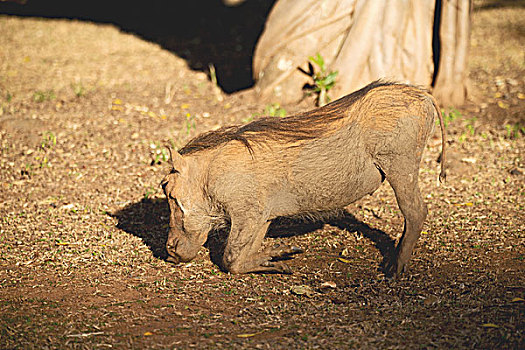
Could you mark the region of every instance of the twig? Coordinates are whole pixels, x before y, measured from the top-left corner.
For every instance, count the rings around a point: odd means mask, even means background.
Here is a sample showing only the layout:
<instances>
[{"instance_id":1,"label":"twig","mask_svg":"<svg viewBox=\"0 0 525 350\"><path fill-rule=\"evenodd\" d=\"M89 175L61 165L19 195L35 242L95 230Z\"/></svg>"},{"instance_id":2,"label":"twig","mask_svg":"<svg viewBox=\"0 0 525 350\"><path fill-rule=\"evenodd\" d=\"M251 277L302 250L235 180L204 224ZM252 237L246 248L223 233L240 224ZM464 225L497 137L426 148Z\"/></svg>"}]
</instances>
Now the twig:
<instances>
[{"instance_id":1,"label":"twig","mask_svg":"<svg viewBox=\"0 0 525 350\"><path fill-rule=\"evenodd\" d=\"M72 334L66 336L68 337L83 338L91 336L103 335L105 333L103 332L93 332L91 333Z\"/></svg>"}]
</instances>

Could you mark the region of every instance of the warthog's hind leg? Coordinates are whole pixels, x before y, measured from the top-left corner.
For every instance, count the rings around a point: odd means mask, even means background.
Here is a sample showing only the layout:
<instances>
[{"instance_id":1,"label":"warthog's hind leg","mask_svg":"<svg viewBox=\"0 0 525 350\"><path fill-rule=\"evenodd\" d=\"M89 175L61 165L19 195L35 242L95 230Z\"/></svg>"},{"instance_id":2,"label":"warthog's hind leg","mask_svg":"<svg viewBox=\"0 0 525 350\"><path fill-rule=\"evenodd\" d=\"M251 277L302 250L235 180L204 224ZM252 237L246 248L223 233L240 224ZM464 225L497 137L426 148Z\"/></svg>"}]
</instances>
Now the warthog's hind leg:
<instances>
[{"instance_id":1,"label":"warthog's hind leg","mask_svg":"<svg viewBox=\"0 0 525 350\"><path fill-rule=\"evenodd\" d=\"M405 218L403 234L397 246L392 260L387 263L384 269L387 276L394 276L398 275L404 271L407 264L411 257L412 252L419 237L425 220L427 215L427 208L420 194L418 183L418 172L419 168L416 164L416 166L394 169L385 170L386 176L395 193L398 205ZM406 158L404 162L400 162L397 164L407 164Z\"/></svg>"}]
</instances>

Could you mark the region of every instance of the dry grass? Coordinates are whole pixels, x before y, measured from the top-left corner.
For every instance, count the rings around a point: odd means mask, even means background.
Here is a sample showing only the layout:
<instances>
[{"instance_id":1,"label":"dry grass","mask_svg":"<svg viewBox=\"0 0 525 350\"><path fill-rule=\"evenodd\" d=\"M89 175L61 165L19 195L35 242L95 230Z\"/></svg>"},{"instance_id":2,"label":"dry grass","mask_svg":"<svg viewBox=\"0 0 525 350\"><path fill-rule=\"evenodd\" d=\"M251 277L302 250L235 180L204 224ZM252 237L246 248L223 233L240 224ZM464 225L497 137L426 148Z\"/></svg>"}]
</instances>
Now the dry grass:
<instances>
[{"instance_id":1,"label":"dry grass","mask_svg":"<svg viewBox=\"0 0 525 350\"><path fill-rule=\"evenodd\" d=\"M477 101L460 109L460 115L449 123L450 153L449 177L446 186L437 187L439 140L437 133L427 149L421 172L422 189L431 212L408 273L398 280L385 280L378 268L385 252L401 230L402 220L391 189L386 185L373 195L349 207L346 219L307 227L280 226L273 233L306 231L310 233L274 238L305 248L306 252L289 262L296 272L291 276L269 275L232 276L219 271L204 247L193 263L175 266L165 262L163 244L166 238L167 210L158 185L167 168L158 147L168 143L178 146L196 133L241 120L265 108L244 94L225 96L221 102L204 73L190 70L183 60L157 46L108 25L56 19L0 17L0 189L0 347L7 348L416 348L523 348L525 341L524 207L525 181L523 158L525 140L519 127L524 125L523 35L505 35L509 25L515 34L522 31L525 12L522 7L483 9L478 1L473 18L472 80L478 88ZM296 106L284 106L291 112Z\"/></svg>"}]
</instances>

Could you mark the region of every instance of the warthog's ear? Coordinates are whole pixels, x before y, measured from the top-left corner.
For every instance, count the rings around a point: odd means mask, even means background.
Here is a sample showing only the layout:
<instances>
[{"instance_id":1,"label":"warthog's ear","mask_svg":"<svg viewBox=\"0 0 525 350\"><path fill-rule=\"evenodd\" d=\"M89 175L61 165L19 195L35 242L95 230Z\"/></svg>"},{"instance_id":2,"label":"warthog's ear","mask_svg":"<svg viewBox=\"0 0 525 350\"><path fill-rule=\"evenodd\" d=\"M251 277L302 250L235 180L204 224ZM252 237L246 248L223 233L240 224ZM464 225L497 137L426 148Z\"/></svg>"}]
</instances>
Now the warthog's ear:
<instances>
[{"instance_id":1,"label":"warthog's ear","mask_svg":"<svg viewBox=\"0 0 525 350\"><path fill-rule=\"evenodd\" d=\"M167 146L168 149L170 154L170 161L172 165L174 170L177 172L182 173L185 171L186 167L186 161L183 157L182 155L177 152L172 150L171 147Z\"/></svg>"}]
</instances>

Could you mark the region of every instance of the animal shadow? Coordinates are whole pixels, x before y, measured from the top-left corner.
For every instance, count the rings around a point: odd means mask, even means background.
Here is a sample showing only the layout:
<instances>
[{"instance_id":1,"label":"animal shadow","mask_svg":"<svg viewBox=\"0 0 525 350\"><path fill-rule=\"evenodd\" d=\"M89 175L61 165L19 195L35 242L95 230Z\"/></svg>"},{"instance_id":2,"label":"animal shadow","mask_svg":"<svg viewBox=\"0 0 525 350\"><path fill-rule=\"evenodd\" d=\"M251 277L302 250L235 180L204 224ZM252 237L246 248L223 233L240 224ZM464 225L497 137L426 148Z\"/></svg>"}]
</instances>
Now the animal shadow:
<instances>
[{"instance_id":1,"label":"animal shadow","mask_svg":"<svg viewBox=\"0 0 525 350\"><path fill-rule=\"evenodd\" d=\"M373 242L375 246L380 252L383 257L383 261L381 262L380 269L385 269L388 262L389 262L395 257L395 241L387 234L381 230L373 228L357 219L354 215L345 210L336 212L337 215L330 219L313 221L298 220L293 218L278 218L271 223L267 237L286 237L307 234L322 228L326 224L336 227L342 230L346 230L352 232L356 231L362 234L366 238Z\"/></svg>"},{"instance_id":2,"label":"animal shadow","mask_svg":"<svg viewBox=\"0 0 525 350\"><path fill-rule=\"evenodd\" d=\"M168 256L165 246L168 237L169 215L169 207L165 198L147 198L138 202L132 203L121 209L108 215L118 220L116 227L128 233L141 239L146 246L151 250L154 257L164 260L166 260Z\"/></svg>"},{"instance_id":3,"label":"animal shadow","mask_svg":"<svg viewBox=\"0 0 525 350\"><path fill-rule=\"evenodd\" d=\"M332 219L312 221L301 219L282 217L273 220L266 235L267 238L277 238L290 237L310 234L317 230L322 229L326 223L343 230L360 232L364 237L372 241L383 257L383 260L378 268L386 273L385 269L388 263L392 260L395 255L395 241L387 234L381 230L373 228L366 224L360 221L351 214L346 211ZM225 228L217 231L212 231L209 236L205 246L209 249L211 261L220 267L222 264L222 258L227 237L229 232L229 228Z\"/></svg>"},{"instance_id":4,"label":"animal shadow","mask_svg":"<svg viewBox=\"0 0 525 350\"><path fill-rule=\"evenodd\" d=\"M384 231L370 227L369 225L360 221L351 214L345 211L343 215L335 219L328 222L331 225L337 227L342 230L346 230L351 232L356 231L361 233L366 238L372 241L383 257L383 259L380 265L380 269L388 275L391 273L386 270L388 264L395 258L396 252L395 240L388 235Z\"/></svg>"},{"instance_id":5,"label":"animal shadow","mask_svg":"<svg viewBox=\"0 0 525 350\"><path fill-rule=\"evenodd\" d=\"M165 246L168 237L169 215L169 207L165 198L155 198L151 199L145 199L128 205L109 215L118 220L116 227L128 233L141 239L146 246L152 251L153 256L166 261L168 255ZM326 224L348 231L358 231L366 238L372 241L383 256L382 268L392 258L395 252L395 241L383 231L373 228L357 219L351 214L346 211L334 218L320 221L310 221L302 219L280 217L273 220L266 236L270 238L279 238L290 237L308 234L320 229ZM211 231L205 246L209 251L211 261L221 268L226 240L229 232L229 226L221 229Z\"/></svg>"}]
</instances>

